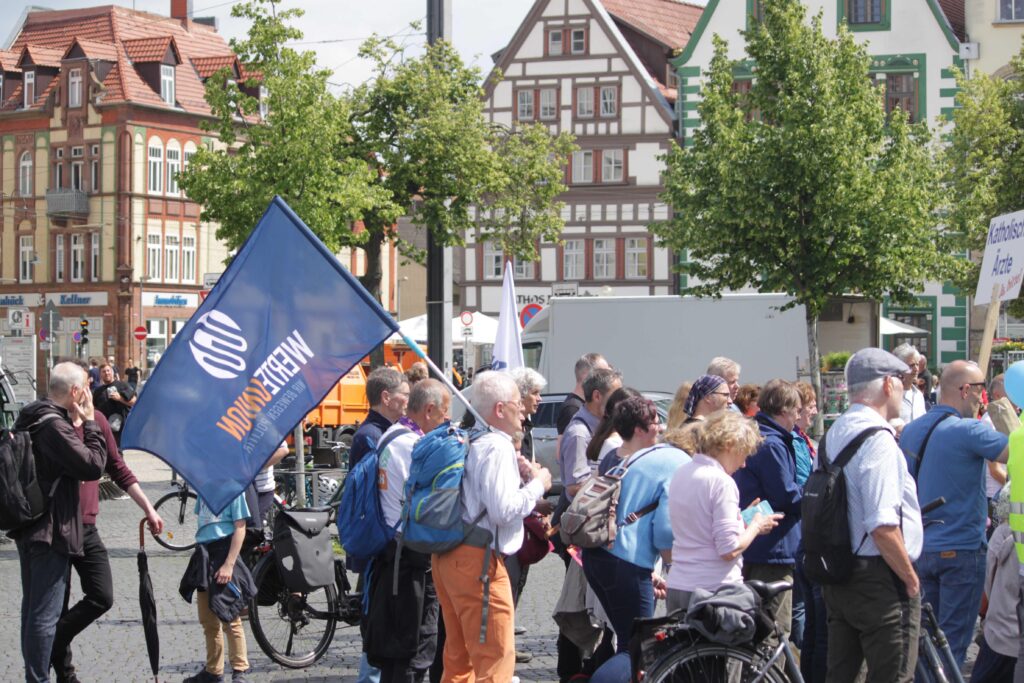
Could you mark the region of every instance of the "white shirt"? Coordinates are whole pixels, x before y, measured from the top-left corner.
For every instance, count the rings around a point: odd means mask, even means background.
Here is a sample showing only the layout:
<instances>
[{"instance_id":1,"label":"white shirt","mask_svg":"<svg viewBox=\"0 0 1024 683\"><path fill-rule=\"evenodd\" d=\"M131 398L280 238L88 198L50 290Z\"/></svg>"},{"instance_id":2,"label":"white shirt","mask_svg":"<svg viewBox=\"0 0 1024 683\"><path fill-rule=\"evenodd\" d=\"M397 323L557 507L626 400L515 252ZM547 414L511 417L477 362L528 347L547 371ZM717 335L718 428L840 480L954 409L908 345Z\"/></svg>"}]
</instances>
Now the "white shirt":
<instances>
[{"instance_id":1,"label":"white shirt","mask_svg":"<svg viewBox=\"0 0 1024 683\"><path fill-rule=\"evenodd\" d=\"M523 519L532 512L536 503L544 494L542 482L535 478L520 489L520 479L515 450L510 436L496 429L481 436L473 441L466 459L465 472L463 483L463 522L472 523L482 511L487 512L477 524L492 531L498 552L510 556L521 548L523 538Z\"/></svg>"},{"instance_id":2,"label":"white shirt","mask_svg":"<svg viewBox=\"0 0 1024 683\"><path fill-rule=\"evenodd\" d=\"M986 498L992 498L999 493L1003 486L991 475L991 471L987 465L985 468L985 478ZM981 420L994 429L995 429L992 419L988 412L982 416Z\"/></svg>"},{"instance_id":3,"label":"white shirt","mask_svg":"<svg viewBox=\"0 0 1024 683\"><path fill-rule=\"evenodd\" d=\"M275 491L276 483L274 477L274 469L272 465L257 473L254 479L254 485L257 492L262 493ZM283 441L279 447L287 449L287 442Z\"/></svg>"},{"instance_id":4,"label":"white shirt","mask_svg":"<svg viewBox=\"0 0 1024 683\"><path fill-rule=\"evenodd\" d=\"M907 424L916 419L922 416L926 413L925 403L923 394L916 386L912 386L911 389L904 391L901 405L900 418Z\"/></svg>"},{"instance_id":5,"label":"white shirt","mask_svg":"<svg viewBox=\"0 0 1024 683\"><path fill-rule=\"evenodd\" d=\"M382 443L396 431L404 430L407 432L394 438L378 456L378 485L380 504L385 521L391 528L396 528L399 523L404 502L404 489L410 470L412 450L420 436L403 425L396 423L383 433L379 442Z\"/></svg>"},{"instance_id":6,"label":"white shirt","mask_svg":"<svg viewBox=\"0 0 1024 683\"><path fill-rule=\"evenodd\" d=\"M877 412L861 404L855 404L836 420L826 436L827 456L831 462L854 437L868 427L877 425L885 427L891 434L877 433L867 438L845 468L851 541L854 552L861 556L880 556L870 532L881 526L901 526L906 549L911 561L916 561L921 554L923 542L923 530L915 483L908 471L905 457L892 435L893 429Z\"/></svg>"}]
</instances>

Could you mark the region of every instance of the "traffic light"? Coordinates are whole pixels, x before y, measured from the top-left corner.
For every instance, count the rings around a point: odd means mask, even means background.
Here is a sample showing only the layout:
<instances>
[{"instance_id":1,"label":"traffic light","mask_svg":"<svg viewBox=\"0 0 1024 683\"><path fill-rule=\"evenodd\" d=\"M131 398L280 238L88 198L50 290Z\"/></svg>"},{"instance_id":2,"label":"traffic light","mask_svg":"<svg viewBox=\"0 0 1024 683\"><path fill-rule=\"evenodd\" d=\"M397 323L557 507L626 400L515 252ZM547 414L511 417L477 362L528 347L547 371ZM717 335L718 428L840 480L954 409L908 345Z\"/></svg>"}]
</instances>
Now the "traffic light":
<instances>
[{"instance_id":1,"label":"traffic light","mask_svg":"<svg viewBox=\"0 0 1024 683\"><path fill-rule=\"evenodd\" d=\"M81 319L79 325L80 323L80 339L79 343L83 346L88 345L89 323L88 319Z\"/></svg>"}]
</instances>

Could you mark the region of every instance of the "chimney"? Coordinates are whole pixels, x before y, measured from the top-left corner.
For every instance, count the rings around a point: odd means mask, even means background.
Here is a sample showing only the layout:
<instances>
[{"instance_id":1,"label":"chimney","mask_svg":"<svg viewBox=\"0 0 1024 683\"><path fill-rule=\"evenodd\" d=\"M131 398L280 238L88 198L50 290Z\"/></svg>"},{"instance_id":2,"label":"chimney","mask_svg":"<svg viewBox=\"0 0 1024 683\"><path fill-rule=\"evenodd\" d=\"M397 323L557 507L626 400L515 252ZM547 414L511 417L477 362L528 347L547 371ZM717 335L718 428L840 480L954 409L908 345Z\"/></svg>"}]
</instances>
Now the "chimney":
<instances>
[{"instance_id":1,"label":"chimney","mask_svg":"<svg viewBox=\"0 0 1024 683\"><path fill-rule=\"evenodd\" d=\"M170 0L170 14L171 18L181 20L191 18L193 10L192 4L192 0Z\"/></svg>"}]
</instances>

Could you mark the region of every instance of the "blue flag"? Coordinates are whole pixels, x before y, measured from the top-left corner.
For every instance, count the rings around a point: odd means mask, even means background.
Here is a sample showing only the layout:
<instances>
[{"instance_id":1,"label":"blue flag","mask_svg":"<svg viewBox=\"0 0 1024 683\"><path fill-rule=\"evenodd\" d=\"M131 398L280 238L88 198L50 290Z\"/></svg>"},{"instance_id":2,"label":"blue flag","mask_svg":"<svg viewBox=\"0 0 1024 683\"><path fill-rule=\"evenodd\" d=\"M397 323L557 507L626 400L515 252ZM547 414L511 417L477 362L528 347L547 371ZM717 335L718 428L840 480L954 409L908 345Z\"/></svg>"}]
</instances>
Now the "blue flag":
<instances>
[{"instance_id":1,"label":"blue flag","mask_svg":"<svg viewBox=\"0 0 1024 683\"><path fill-rule=\"evenodd\" d=\"M165 352L126 421L121 442L122 449L139 449L157 456L182 474L213 511L220 511L243 491L288 434L353 366L399 328L397 324L282 200L276 197L213 290Z\"/></svg>"}]
</instances>

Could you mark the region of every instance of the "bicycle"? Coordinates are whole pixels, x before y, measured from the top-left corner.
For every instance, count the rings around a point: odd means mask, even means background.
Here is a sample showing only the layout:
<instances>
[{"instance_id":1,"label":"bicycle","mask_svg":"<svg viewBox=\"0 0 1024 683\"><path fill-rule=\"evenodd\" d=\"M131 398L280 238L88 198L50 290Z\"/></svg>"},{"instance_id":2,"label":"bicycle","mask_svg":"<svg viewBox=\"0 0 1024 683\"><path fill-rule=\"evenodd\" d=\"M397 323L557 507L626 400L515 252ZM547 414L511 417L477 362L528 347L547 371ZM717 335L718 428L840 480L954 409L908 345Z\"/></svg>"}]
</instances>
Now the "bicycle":
<instances>
[{"instance_id":1,"label":"bicycle","mask_svg":"<svg viewBox=\"0 0 1024 683\"><path fill-rule=\"evenodd\" d=\"M196 545L195 536L197 529L196 505L198 497L184 480L172 480L171 485L177 489L162 496L153 507L164 521L163 533L153 535L154 539L163 547L175 551L191 551Z\"/></svg>"},{"instance_id":2,"label":"bicycle","mask_svg":"<svg viewBox=\"0 0 1024 683\"><path fill-rule=\"evenodd\" d=\"M267 539L258 551L259 558L252 571L258 595L250 603L250 623L254 637L262 651L272 660L285 667L299 669L312 665L325 654L340 623L350 626L359 625L362 612L362 594L351 590L343 558L334 558L335 583L309 592L297 592L289 590L281 579L274 554L272 536L268 534ZM326 508L330 513L329 524L333 524L341 491L340 485ZM288 505L280 498L275 497L275 510L288 509Z\"/></svg>"}]
</instances>

